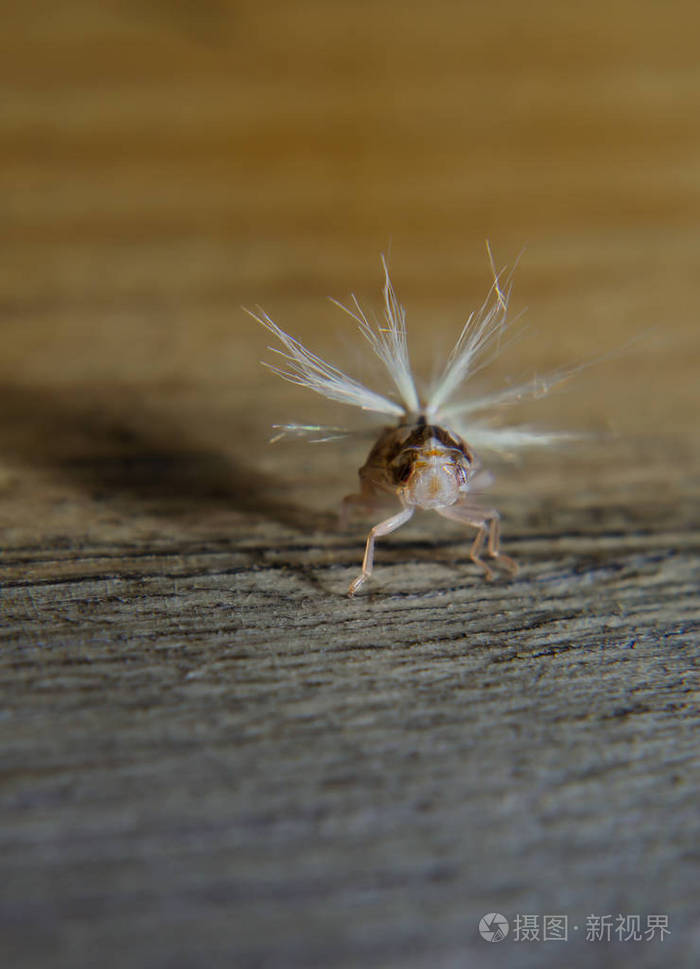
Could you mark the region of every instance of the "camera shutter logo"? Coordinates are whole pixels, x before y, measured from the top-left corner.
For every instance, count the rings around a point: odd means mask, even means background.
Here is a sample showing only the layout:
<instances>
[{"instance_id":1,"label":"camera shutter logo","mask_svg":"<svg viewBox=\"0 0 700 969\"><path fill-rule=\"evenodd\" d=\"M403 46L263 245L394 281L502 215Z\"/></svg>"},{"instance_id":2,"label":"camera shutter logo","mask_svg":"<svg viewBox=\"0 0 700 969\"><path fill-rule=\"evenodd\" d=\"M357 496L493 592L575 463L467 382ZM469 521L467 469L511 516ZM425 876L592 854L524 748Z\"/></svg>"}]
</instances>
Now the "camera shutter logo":
<instances>
[{"instance_id":1,"label":"camera shutter logo","mask_svg":"<svg viewBox=\"0 0 700 969\"><path fill-rule=\"evenodd\" d=\"M507 919L501 913L490 913L485 915L480 919L479 926L479 932L482 938L488 942L500 942L504 940L508 934L509 930L509 924Z\"/></svg>"}]
</instances>

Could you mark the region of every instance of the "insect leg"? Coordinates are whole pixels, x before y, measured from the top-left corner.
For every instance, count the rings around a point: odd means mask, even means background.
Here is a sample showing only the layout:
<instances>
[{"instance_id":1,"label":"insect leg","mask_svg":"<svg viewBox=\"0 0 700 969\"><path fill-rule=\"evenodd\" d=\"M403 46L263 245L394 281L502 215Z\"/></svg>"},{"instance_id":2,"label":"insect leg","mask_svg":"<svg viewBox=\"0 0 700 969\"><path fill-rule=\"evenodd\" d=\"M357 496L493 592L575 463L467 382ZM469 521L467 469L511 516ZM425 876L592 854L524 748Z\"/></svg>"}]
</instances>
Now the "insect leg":
<instances>
[{"instance_id":1,"label":"insect leg","mask_svg":"<svg viewBox=\"0 0 700 969\"><path fill-rule=\"evenodd\" d=\"M493 579L493 570L480 558L485 543L488 537L487 551L489 555L497 561L498 565L513 574L517 571L517 565L511 558L500 552L499 515L495 509L483 509L475 505L457 504L435 510L443 517L474 527L478 530L470 551L470 559L483 570L487 580Z\"/></svg>"},{"instance_id":2,"label":"insect leg","mask_svg":"<svg viewBox=\"0 0 700 969\"><path fill-rule=\"evenodd\" d=\"M498 564L512 575L517 572L518 567L514 560L500 551L500 516L496 512L490 520L488 547L488 552L491 557L497 560Z\"/></svg>"},{"instance_id":3,"label":"insect leg","mask_svg":"<svg viewBox=\"0 0 700 969\"><path fill-rule=\"evenodd\" d=\"M340 507L338 517L339 528L344 531L352 518L356 517L356 513L364 516L385 513L397 507L396 495L383 494L367 489L361 493L351 494L343 498Z\"/></svg>"},{"instance_id":4,"label":"insect leg","mask_svg":"<svg viewBox=\"0 0 700 969\"><path fill-rule=\"evenodd\" d=\"M406 507L402 511L375 525L368 535L361 572L350 585L348 592L353 597L373 571L374 546L376 538L386 535L397 529L411 518L414 512L414 508Z\"/></svg>"}]
</instances>

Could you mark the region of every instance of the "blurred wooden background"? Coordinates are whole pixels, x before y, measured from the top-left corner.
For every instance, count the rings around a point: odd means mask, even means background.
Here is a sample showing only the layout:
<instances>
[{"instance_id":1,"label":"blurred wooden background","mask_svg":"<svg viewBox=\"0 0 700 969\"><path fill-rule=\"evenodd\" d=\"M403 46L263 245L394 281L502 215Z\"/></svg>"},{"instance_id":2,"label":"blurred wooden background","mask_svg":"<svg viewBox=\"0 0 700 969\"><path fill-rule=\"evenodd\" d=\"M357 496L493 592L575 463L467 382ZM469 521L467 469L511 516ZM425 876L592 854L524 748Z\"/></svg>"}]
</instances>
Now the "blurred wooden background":
<instances>
[{"instance_id":1,"label":"blurred wooden background","mask_svg":"<svg viewBox=\"0 0 700 969\"><path fill-rule=\"evenodd\" d=\"M5 3L0 50L0 520L3 532L3 708L2 941L14 966L275 966L562 965L550 946L485 945L474 928L485 911L524 912L670 912L674 932L664 944L678 967L698 960L696 709L692 704L697 623L698 325L700 237L700 17L696 4L622 0L582 5L544 3L230 2L223 0ZM516 377L611 354L525 417L602 434L603 443L500 471L495 495L504 513L504 545L523 565L519 580L486 587L465 563L462 536L425 525L381 543L373 589L352 604L341 597L360 560L364 533L338 534L331 516L369 446L266 445L273 421L344 419L258 367L268 341L239 307L259 303L295 334L364 378L362 351L346 319L324 299L354 292L370 307L380 297L379 251L390 251L396 288L407 307L413 359L426 376L490 285L485 239L502 265L521 256L513 298L527 332L494 367L496 377ZM658 944L616 946L613 965L659 965ZM566 964L591 964L591 944L569 942Z\"/></svg>"}]
</instances>

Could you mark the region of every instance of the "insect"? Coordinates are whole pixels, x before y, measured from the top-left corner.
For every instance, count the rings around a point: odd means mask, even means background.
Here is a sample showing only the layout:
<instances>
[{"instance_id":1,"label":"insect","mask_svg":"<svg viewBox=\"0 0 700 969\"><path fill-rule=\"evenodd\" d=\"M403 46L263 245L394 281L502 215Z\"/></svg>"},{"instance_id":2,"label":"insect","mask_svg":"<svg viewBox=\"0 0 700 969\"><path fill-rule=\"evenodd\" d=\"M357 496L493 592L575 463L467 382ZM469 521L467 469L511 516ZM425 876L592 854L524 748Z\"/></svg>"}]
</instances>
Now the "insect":
<instances>
[{"instance_id":1,"label":"insect","mask_svg":"<svg viewBox=\"0 0 700 969\"><path fill-rule=\"evenodd\" d=\"M379 394L322 359L282 329L261 309L248 313L275 336L282 347L269 347L283 362L264 364L284 379L336 401L394 420L394 425L383 429L359 473L360 492L345 497L340 515L343 520L354 506L374 514L386 513L387 504L393 504L392 513L373 526L367 538L361 570L349 587L348 594L353 597L373 573L375 541L403 526L419 510L431 510L445 518L476 529L469 556L490 581L495 573L482 556L487 555L496 566L513 575L518 568L512 559L500 551L499 512L478 499L493 479L483 468L479 452L510 454L525 448L547 446L573 436L524 426L498 426L501 408L527 398L540 397L575 371L565 370L477 397L456 399L458 390L496 355L501 337L508 325L511 274L503 285L488 249L494 280L483 306L468 317L440 375L424 394L418 391L409 360L405 310L397 298L384 255L384 320L370 320L353 294L350 306L332 300L356 322L360 331L387 371L393 385L391 394ZM340 429L316 425L276 424L277 439L287 433L322 435L317 441L335 437Z\"/></svg>"}]
</instances>

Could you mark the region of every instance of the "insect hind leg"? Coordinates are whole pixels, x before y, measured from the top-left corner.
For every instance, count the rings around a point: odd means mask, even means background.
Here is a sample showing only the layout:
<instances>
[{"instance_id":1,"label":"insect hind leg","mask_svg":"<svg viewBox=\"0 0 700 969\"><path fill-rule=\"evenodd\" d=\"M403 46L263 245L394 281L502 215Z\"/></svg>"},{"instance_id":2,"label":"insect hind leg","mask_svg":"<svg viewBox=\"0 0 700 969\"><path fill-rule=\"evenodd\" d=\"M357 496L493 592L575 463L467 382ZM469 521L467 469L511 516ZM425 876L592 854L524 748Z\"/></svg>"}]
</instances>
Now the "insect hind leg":
<instances>
[{"instance_id":1,"label":"insect hind leg","mask_svg":"<svg viewBox=\"0 0 700 969\"><path fill-rule=\"evenodd\" d=\"M481 556L485 545L488 555L495 560L498 566L513 575L517 572L517 565L511 558L500 551L500 516L496 509L483 509L475 504L456 504L435 510L443 517L478 529L470 550L470 559L484 571L486 579L490 581L495 577L493 571Z\"/></svg>"}]
</instances>

